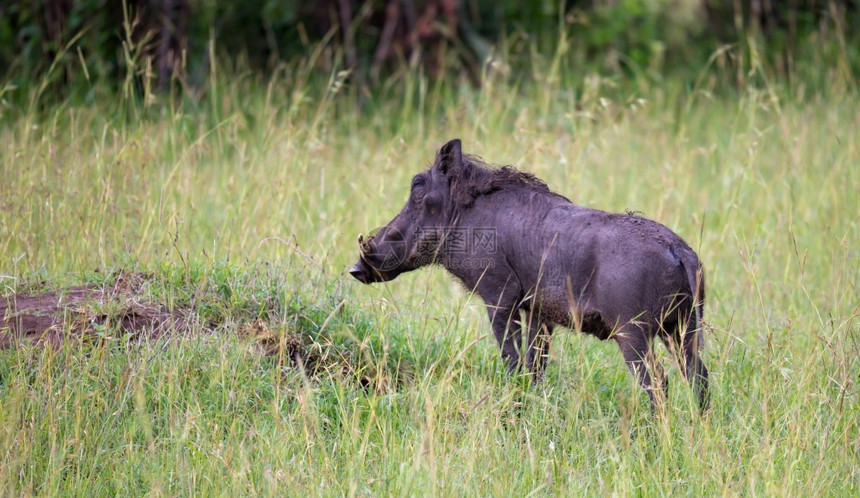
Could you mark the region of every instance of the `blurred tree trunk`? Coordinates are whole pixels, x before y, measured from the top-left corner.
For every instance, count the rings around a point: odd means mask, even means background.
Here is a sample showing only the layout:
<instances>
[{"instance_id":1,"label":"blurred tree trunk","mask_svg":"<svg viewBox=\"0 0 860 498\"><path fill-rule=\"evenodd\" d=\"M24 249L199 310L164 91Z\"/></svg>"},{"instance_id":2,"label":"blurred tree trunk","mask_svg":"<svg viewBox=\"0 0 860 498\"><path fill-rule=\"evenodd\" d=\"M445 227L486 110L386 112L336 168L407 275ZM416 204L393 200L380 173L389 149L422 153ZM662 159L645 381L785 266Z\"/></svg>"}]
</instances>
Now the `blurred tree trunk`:
<instances>
[{"instance_id":1,"label":"blurred tree trunk","mask_svg":"<svg viewBox=\"0 0 860 498\"><path fill-rule=\"evenodd\" d=\"M186 23L189 10L188 0L161 0L159 16L161 27L156 58L156 65L158 69L158 87L162 89L166 88L170 81L178 72L183 70L182 61L185 56L186 42Z\"/></svg>"}]
</instances>

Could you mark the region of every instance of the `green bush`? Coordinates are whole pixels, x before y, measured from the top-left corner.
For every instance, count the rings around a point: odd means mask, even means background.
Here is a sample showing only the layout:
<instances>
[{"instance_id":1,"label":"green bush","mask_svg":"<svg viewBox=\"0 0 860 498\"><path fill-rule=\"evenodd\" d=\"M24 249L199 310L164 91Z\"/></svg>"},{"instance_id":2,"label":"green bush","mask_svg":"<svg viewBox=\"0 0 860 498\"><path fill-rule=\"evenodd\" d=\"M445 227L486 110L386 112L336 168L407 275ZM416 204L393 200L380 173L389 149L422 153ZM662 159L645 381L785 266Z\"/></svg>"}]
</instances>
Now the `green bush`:
<instances>
[{"instance_id":1,"label":"green bush","mask_svg":"<svg viewBox=\"0 0 860 498\"><path fill-rule=\"evenodd\" d=\"M850 79L860 66L860 30L856 30L860 16L856 1L814 0L802 3L781 1L758 3L709 0L541 0L533 2L466 0L458 3L439 0L398 0L362 2L348 0L300 1L124 0L10 0L0 8L0 79L8 88L29 86L37 80L45 87L42 93L64 97L71 93L91 102L99 98L94 89L107 87L145 95L149 89L175 87L197 95L205 87L214 63L266 75L286 67L306 67L328 77L338 73L363 92L388 79L396 83L405 71L420 67L433 77L454 78L464 75L478 83L488 58L502 54L504 65L518 74L527 73L536 55L555 58L556 62L606 74L626 73L658 80L668 71L695 77L715 53L727 54L719 64L738 76L757 66L774 76L787 77L792 71L819 84L822 65L836 66Z\"/></svg>"}]
</instances>

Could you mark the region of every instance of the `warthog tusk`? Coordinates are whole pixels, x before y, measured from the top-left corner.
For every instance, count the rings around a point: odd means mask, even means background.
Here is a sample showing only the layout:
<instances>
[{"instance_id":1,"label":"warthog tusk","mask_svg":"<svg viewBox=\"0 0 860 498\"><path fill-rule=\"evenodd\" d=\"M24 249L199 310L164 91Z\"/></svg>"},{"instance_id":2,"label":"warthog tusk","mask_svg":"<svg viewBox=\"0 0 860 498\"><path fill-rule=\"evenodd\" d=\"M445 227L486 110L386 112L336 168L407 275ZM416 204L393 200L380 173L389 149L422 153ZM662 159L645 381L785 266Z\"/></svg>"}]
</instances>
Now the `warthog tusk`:
<instances>
[{"instance_id":1,"label":"warthog tusk","mask_svg":"<svg viewBox=\"0 0 860 498\"><path fill-rule=\"evenodd\" d=\"M360 250L363 253L367 253L371 250L369 243L372 239L372 236L367 238L366 240L363 235L364 234L360 234L358 238L358 242Z\"/></svg>"}]
</instances>

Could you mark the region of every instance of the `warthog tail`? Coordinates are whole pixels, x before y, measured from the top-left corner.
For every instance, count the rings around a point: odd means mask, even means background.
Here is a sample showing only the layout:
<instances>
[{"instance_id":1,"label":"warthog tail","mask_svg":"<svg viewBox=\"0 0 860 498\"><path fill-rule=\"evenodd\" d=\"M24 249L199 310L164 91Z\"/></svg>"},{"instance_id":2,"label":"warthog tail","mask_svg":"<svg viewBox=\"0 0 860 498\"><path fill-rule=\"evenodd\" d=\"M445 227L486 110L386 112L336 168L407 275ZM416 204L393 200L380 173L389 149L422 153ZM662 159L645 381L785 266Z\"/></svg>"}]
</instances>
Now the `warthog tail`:
<instances>
[{"instance_id":1,"label":"warthog tail","mask_svg":"<svg viewBox=\"0 0 860 498\"><path fill-rule=\"evenodd\" d=\"M693 310L691 314L686 332L682 338L682 350L685 366L685 373L692 384L699 401L700 409L704 411L709 405L708 371L699 356L698 352L703 332L702 327L703 307L705 295L705 285L704 270L695 254L692 250L686 249L681 254L680 261L685 270L693 299Z\"/></svg>"}]
</instances>

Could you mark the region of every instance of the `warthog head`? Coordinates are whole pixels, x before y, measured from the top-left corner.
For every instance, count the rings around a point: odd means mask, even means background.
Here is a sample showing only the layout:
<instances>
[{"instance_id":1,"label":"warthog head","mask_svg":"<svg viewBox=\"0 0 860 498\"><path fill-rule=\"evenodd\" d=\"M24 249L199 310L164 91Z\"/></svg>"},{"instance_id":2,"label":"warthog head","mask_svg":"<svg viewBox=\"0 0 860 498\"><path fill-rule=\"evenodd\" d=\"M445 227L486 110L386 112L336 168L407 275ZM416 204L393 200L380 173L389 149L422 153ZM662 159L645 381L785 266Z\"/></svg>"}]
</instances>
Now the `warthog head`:
<instances>
[{"instance_id":1,"label":"warthog head","mask_svg":"<svg viewBox=\"0 0 860 498\"><path fill-rule=\"evenodd\" d=\"M384 227L375 234L366 237L359 235L358 240L360 255L359 260L349 272L355 278L365 284L392 280L401 274L438 261L440 243L445 234L446 227L450 226L458 205L452 197L452 184L463 163L460 140L452 140L443 146L437 155L434 164L427 170L413 177L408 200L400 212Z\"/></svg>"}]
</instances>

